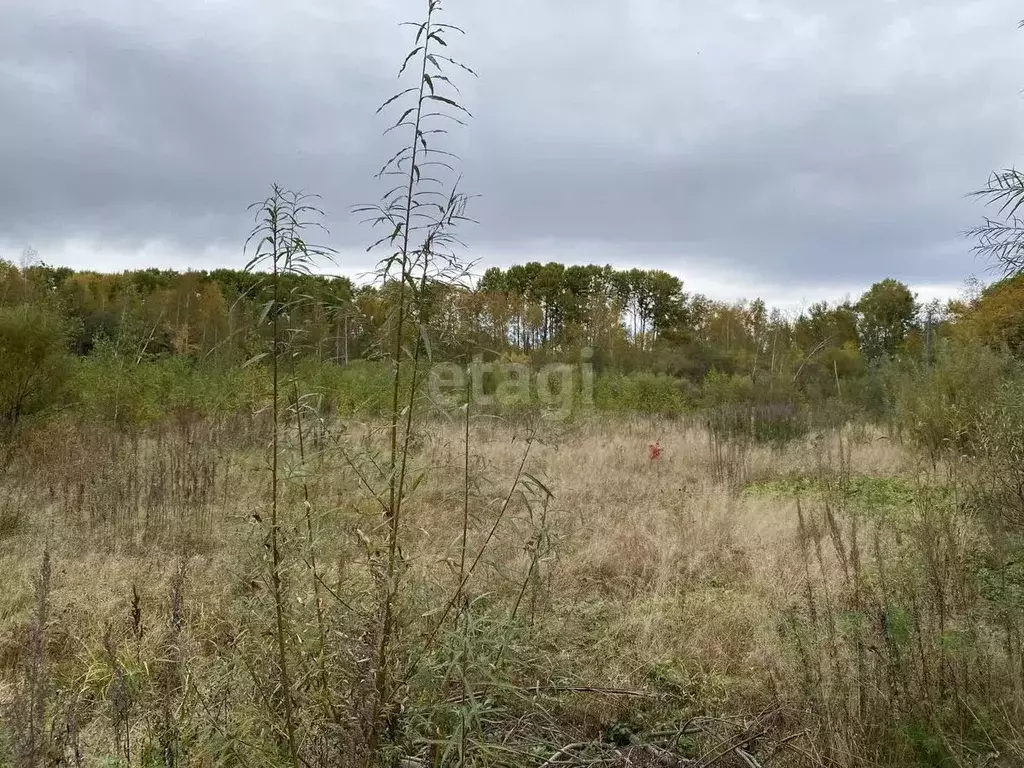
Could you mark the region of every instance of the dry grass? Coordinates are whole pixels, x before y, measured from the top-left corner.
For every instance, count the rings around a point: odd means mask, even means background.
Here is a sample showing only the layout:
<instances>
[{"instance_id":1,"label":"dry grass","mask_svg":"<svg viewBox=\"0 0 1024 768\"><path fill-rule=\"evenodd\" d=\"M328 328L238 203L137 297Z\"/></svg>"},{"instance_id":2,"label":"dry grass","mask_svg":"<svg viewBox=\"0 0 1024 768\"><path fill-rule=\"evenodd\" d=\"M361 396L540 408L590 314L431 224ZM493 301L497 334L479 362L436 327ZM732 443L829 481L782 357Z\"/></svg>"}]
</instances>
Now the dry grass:
<instances>
[{"instance_id":1,"label":"dry grass","mask_svg":"<svg viewBox=\"0 0 1024 768\"><path fill-rule=\"evenodd\" d=\"M860 731L829 720L875 704L887 691L870 692L894 659L839 632L836 618L853 613L867 617L897 594L917 595L907 540L883 541L874 554L867 526L851 542L851 516L826 496L804 495L800 514L792 496L754 493L717 481L707 434L682 422L632 421L567 426L547 436L536 434L507 512L497 519L529 440L510 426L488 421L473 427L468 551L472 560L495 531L466 590L471 607L460 622L481 621L482 635L448 622L434 642L445 600L456 591L462 526L462 435L459 426L432 425L416 447L416 472L423 475L406 507L401 637L413 668L425 642L427 663L436 665L417 694L418 668L410 679L407 707L426 706L423 718L441 717L423 703L423 692L449 690L454 667L444 665L458 638L474 637L473 663L485 670L499 661L500 683L480 672L472 685L516 688L564 686L646 692L655 699L577 695L550 700L535 738L556 744L557 729L592 740L620 721L651 728L695 714L751 717L771 711L775 738L807 731L774 758L777 763L872 765L861 739L870 735L867 713ZM184 568L182 658L194 695L175 693L178 719L189 719L194 750L213 749L229 726L261 739L254 715L213 715L207 708L236 706L259 679L244 683L246 664L267 663L261 513L268 488L259 444L237 438L237 429L197 423L141 439L57 427L36 439L0 489L0 515L12 521L0 545L0 571L7 576L0 600L0 701L15 704L25 660L25 636L38 609L37 573L45 549L54 563L45 642L57 689L80 703L79 740L95 755L112 755L110 697L119 685L134 692L127 727L139 741L153 740L154 669L166 660L177 573ZM307 674L333 674L352 688L339 703L359 709L359 649L370 641L382 533L380 508L365 488L378 430L350 425L339 450L326 450L310 463L307 480L316 524L315 548L331 636ZM927 484L912 453L870 431L855 439L834 433L809 437L781 451L749 447L742 452L742 475L750 482L799 476L904 478ZM968 682L955 675L986 671L1005 706L1007 678L1016 668L1013 631L1002 641L995 621L984 671L976 654L961 668L932 666L932 648L909 670L891 684L908 696L938 685L968 701ZM297 485L287 485L289 576L298 657L317 645ZM910 512L905 530L970 549L981 535L964 519L926 532ZM963 622L972 598L953 569L937 590L950 595L940 634ZM529 731L535 716L515 695L503 704L504 729ZM930 627L935 608L919 604L916 628ZM658 438L665 452L657 463L647 459L647 444ZM874 557L894 585L866 575ZM350 716L349 750L358 738L358 711ZM998 654L1005 639L1009 662Z\"/></svg>"}]
</instances>

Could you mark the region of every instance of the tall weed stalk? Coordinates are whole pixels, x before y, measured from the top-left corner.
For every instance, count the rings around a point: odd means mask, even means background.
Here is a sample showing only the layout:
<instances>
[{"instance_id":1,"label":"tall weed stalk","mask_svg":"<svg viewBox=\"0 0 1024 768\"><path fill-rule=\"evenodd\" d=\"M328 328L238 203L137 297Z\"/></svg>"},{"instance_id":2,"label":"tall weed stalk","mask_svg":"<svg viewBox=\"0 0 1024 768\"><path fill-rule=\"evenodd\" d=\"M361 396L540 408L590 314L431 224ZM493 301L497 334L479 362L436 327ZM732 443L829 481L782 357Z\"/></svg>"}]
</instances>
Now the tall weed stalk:
<instances>
[{"instance_id":1,"label":"tall weed stalk","mask_svg":"<svg viewBox=\"0 0 1024 768\"><path fill-rule=\"evenodd\" d=\"M376 276L385 288L391 286L397 293L390 328L389 360L392 367L385 496L386 555L376 665L377 710L370 747L374 750L393 714L391 700L397 674L392 657L401 564L400 543L403 507L408 491L409 461L425 358L431 356L427 331L430 288L460 280L468 269L453 249L461 244L453 230L465 220L467 197L459 191L454 154L434 145L454 124L464 124L470 113L460 102L459 90L448 73L454 69L472 75L472 70L447 54L449 36L463 32L458 27L440 22L441 0L427 0L424 20L403 25L415 29L415 42L399 69L399 78L411 83L383 103L377 113L401 111L384 133L404 134L405 140L379 171L378 178L395 183L376 204L360 206L355 211L369 215L368 221L387 232L368 248L387 247L390 252L377 263Z\"/></svg>"},{"instance_id":2,"label":"tall weed stalk","mask_svg":"<svg viewBox=\"0 0 1024 768\"><path fill-rule=\"evenodd\" d=\"M314 267L317 257L326 254L326 249L314 245L306 239L307 232L318 225L314 219L322 212L311 203L312 196L287 190L275 184L269 196L250 207L256 210L256 223L246 242L246 249L253 248L252 256L246 266L246 271L268 270L273 297L262 309L262 319L270 323L270 350L257 358L268 358L271 383L271 411L272 431L270 465L271 483L268 546L270 553L269 581L275 608L275 637L279 694L283 715L287 753L293 768L300 767L299 742L288 654L289 623L284 572L281 515L281 455L282 427L281 410L282 364L285 323L289 309L293 306L282 293L281 280L283 274L309 274Z\"/></svg>"}]
</instances>

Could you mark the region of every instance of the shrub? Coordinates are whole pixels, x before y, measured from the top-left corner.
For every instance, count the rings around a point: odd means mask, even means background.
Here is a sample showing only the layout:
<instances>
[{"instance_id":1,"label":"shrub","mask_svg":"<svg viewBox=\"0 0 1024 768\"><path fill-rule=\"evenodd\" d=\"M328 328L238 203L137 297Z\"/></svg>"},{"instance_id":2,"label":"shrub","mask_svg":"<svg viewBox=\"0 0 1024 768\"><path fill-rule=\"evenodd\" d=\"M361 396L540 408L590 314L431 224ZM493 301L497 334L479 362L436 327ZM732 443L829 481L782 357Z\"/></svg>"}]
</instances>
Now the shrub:
<instances>
[{"instance_id":1,"label":"shrub","mask_svg":"<svg viewBox=\"0 0 1024 768\"><path fill-rule=\"evenodd\" d=\"M970 431L971 441L969 447L973 472L968 473L974 484L973 500L982 516L1001 527L1007 525L1018 533L1024 533L1024 376L1019 374L1002 381L996 390L979 409L976 423Z\"/></svg>"},{"instance_id":2,"label":"shrub","mask_svg":"<svg viewBox=\"0 0 1024 768\"><path fill-rule=\"evenodd\" d=\"M328 406L336 408L341 416L385 414L388 406L390 395L389 389L391 382L390 372L386 364L378 361L356 360L345 366L330 363L320 364L306 363L299 366L298 375L307 391L322 393Z\"/></svg>"},{"instance_id":3,"label":"shrub","mask_svg":"<svg viewBox=\"0 0 1024 768\"><path fill-rule=\"evenodd\" d=\"M137 427L157 422L170 415L189 412L212 417L237 415L258 408L265 399L257 367L245 368L227 366L217 362L197 362L185 357L171 356L140 360L136 356L119 350L114 342L101 336L90 355L78 360L74 368L74 389L79 410L90 420L111 423L121 427Z\"/></svg>"},{"instance_id":4,"label":"shrub","mask_svg":"<svg viewBox=\"0 0 1024 768\"><path fill-rule=\"evenodd\" d=\"M694 387L690 381L662 374L640 373L627 376L619 375L605 375L597 377L595 384L595 406L600 410L654 414L679 414L691 407L695 399Z\"/></svg>"},{"instance_id":5,"label":"shrub","mask_svg":"<svg viewBox=\"0 0 1024 768\"><path fill-rule=\"evenodd\" d=\"M62 396L69 371L70 355L68 348L68 324L59 313L43 305L23 304L15 307L0 307L0 444L10 444L27 418L38 416L55 406Z\"/></svg>"},{"instance_id":6,"label":"shrub","mask_svg":"<svg viewBox=\"0 0 1024 768\"><path fill-rule=\"evenodd\" d=\"M941 348L934 367L917 366L901 371L890 372L893 403L892 417L898 434L909 438L923 448L934 462L944 455L955 456L972 453L977 449L984 412L999 392L1001 383L1015 365L1010 358L977 344L956 344Z\"/></svg>"}]
</instances>

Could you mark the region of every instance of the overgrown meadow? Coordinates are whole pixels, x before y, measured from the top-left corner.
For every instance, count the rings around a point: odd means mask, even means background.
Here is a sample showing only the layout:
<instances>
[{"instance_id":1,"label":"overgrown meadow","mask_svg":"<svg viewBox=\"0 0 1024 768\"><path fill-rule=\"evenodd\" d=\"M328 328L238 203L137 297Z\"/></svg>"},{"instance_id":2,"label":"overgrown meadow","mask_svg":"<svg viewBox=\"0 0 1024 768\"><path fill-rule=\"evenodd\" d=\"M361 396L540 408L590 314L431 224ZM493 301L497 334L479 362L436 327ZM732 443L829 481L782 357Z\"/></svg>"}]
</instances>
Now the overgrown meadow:
<instances>
[{"instance_id":1,"label":"overgrown meadow","mask_svg":"<svg viewBox=\"0 0 1024 768\"><path fill-rule=\"evenodd\" d=\"M1024 765L1024 286L1017 207L1024 198L1024 179L1015 171L998 172L980 194L999 211L972 235L1006 279L951 302L921 307L905 284L884 278L859 299L787 317L757 301L722 304L690 292L666 272L532 263L478 273L472 253L472 197L460 187L459 159L445 149L447 131L472 129L458 86L476 74L455 55L462 32L444 19L439 0L427 0L423 19L409 25L398 86L376 116L396 145L380 170L381 199L356 207L379 263L371 284L338 277L318 198L274 183L255 205L237 270L180 274L149 270L110 276L0 263L0 765L48 766L359 766L970 767Z\"/></svg>"}]
</instances>

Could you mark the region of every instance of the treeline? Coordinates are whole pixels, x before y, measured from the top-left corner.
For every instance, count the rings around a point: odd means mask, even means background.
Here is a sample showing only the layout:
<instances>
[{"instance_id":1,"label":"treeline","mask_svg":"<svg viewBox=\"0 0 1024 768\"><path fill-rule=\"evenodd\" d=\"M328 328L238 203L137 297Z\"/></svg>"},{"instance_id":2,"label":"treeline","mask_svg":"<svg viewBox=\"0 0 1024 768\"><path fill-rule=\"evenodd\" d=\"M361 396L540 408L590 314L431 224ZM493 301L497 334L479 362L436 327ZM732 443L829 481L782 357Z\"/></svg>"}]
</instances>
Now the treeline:
<instances>
[{"instance_id":1,"label":"treeline","mask_svg":"<svg viewBox=\"0 0 1024 768\"><path fill-rule=\"evenodd\" d=\"M533 263L486 271L474 286L429 285L416 312L435 358L454 361L474 356L534 361L577 360L585 353L600 374L658 374L699 385L710 373L816 399L853 393L873 366L883 360L927 361L940 343L953 336L1018 353L1024 351L1024 277L1008 278L971 297L922 307L906 285L890 278L874 284L860 299L834 304L819 302L795 317L767 308L762 300L723 302L685 291L681 280L663 271ZM259 321L272 295L268 275L238 270L179 272L152 269L106 274L39 265L22 268L0 261L0 308L43 302L67 319L69 350L80 356L90 356L99 344L115 344L128 357L141 361L169 357L236 367L266 348L267 326ZM306 274L283 274L279 290L286 299L290 349L306 362L341 364L375 359L387 334L399 285L356 286L348 278Z\"/></svg>"},{"instance_id":2,"label":"treeline","mask_svg":"<svg viewBox=\"0 0 1024 768\"><path fill-rule=\"evenodd\" d=\"M182 273L169 270L148 269L112 274L75 271L69 268L34 265L22 269L0 260L0 307L45 300L65 315L72 325L72 350L81 356L91 353L98 341L132 337L134 343L141 344L146 356L183 355L230 360L243 357L253 345L252 333L260 333L258 319L262 308L272 299L272 287L266 275L240 270L191 271ZM280 275L282 295L294 297L290 307L293 321L306 332L332 341L341 334L346 319L355 319L352 282L347 278L292 274ZM350 338L357 341L363 334L354 327ZM372 307L360 300L359 308L372 313Z\"/></svg>"}]
</instances>

